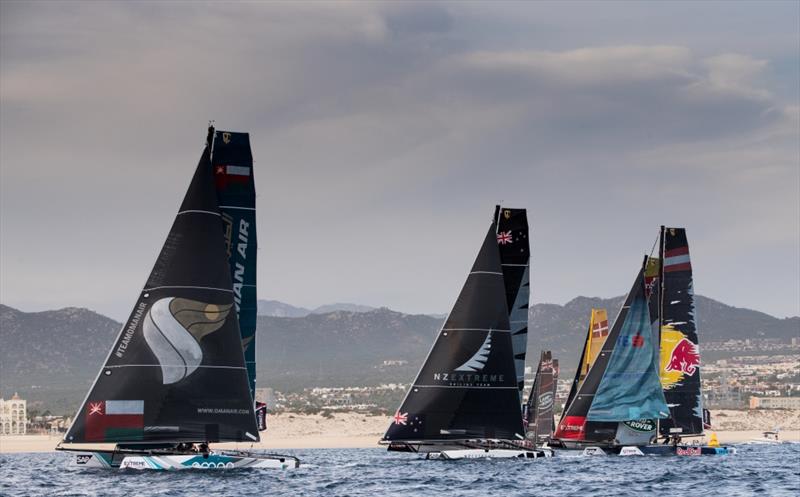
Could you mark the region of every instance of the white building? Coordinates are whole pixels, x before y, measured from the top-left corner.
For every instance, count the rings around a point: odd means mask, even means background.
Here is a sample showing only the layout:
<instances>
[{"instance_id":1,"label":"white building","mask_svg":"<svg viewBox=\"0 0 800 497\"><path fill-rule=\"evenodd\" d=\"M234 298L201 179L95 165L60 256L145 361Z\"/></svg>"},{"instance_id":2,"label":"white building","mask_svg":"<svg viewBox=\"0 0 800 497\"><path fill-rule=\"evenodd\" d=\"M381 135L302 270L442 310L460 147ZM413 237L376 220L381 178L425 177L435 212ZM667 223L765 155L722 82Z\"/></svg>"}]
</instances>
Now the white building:
<instances>
[{"instance_id":1,"label":"white building","mask_svg":"<svg viewBox=\"0 0 800 497\"><path fill-rule=\"evenodd\" d=\"M750 397L750 409L800 409L800 397Z\"/></svg>"},{"instance_id":2,"label":"white building","mask_svg":"<svg viewBox=\"0 0 800 497\"><path fill-rule=\"evenodd\" d=\"M26 400L20 399L16 392L11 399L7 400L0 398L0 434L5 435L25 435L27 422Z\"/></svg>"}]
</instances>

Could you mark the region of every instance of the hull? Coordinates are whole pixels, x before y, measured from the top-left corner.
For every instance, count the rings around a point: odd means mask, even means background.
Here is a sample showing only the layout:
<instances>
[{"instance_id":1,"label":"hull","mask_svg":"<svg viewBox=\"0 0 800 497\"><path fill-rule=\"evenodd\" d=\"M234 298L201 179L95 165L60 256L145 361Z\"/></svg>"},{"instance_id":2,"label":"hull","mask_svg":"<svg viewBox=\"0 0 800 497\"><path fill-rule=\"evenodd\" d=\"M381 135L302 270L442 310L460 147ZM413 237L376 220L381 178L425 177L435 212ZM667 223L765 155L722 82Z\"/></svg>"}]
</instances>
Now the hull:
<instances>
[{"instance_id":1,"label":"hull","mask_svg":"<svg viewBox=\"0 0 800 497\"><path fill-rule=\"evenodd\" d=\"M137 453L114 451L95 451L91 452L77 452L72 460L70 465L74 467L87 468L153 470L214 469L237 469L244 468L267 469L291 469L299 467L300 462L295 456L239 451L212 451L206 455L194 453L189 454L154 451L146 453Z\"/></svg>"},{"instance_id":2,"label":"hull","mask_svg":"<svg viewBox=\"0 0 800 497\"><path fill-rule=\"evenodd\" d=\"M426 459L458 460L463 459L503 459L514 458L529 459L548 458L552 457L552 451L547 449L516 450L506 449L459 449L457 450L446 450L439 452L434 452L428 453Z\"/></svg>"},{"instance_id":3,"label":"hull","mask_svg":"<svg viewBox=\"0 0 800 497\"><path fill-rule=\"evenodd\" d=\"M713 455L732 455L736 453L735 447L721 446L693 445L647 445L635 446L631 446L602 446L564 447L557 450L556 455L560 457L593 456L617 455L624 456L690 456Z\"/></svg>"}]
</instances>

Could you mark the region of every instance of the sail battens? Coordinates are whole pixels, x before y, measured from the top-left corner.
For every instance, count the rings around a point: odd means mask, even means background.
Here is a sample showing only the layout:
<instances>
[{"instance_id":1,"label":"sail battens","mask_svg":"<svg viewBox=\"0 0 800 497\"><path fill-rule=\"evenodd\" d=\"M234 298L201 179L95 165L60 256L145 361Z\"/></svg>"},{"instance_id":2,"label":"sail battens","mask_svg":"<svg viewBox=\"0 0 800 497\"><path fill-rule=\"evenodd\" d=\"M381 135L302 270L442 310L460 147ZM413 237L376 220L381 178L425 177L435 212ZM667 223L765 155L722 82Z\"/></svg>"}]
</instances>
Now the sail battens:
<instances>
[{"instance_id":1,"label":"sail battens","mask_svg":"<svg viewBox=\"0 0 800 497\"><path fill-rule=\"evenodd\" d=\"M218 212L209 211L203 210L184 210L178 212L177 215L192 214L207 214L217 216L222 215Z\"/></svg>"},{"instance_id":2,"label":"sail battens","mask_svg":"<svg viewBox=\"0 0 800 497\"><path fill-rule=\"evenodd\" d=\"M501 272L481 271L473 271L468 274L473 275L480 274L497 275L501 276L504 274Z\"/></svg>"},{"instance_id":3,"label":"sail battens","mask_svg":"<svg viewBox=\"0 0 800 497\"><path fill-rule=\"evenodd\" d=\"M241 210L256 211L255 207L238 206L228 205L220 205L221 210L222 209L232 209Z\"/></svg>"},{"instance_id":4,"label":"sail battens","mask_svg":"<svg viewBox=\"0 0 800 497\"><path fill-rule=\"evenodd\" d=\"M442 331L472 331L495 332L509 332L512 330L508 329L482 328L442 328Z\"/></svg>"},{"instance_id":5,"label":"sail battens","mask_svg":"<svg viewBox=\"0 0 800 497\"><path fill-rule=\"evenodd\" d=\"M229 293L233 293L233 290L224 288L203 286L179 285L164 285L160 286L150 287L143 289L143 292L149 292L157 290L166 289L190 289L207 290L225 292Z\"/></svg>"},{"instance_id":6,"label":"sail battens","mask_svg":"<svg viewBox=\"0 0 800 497\"><path fill-rule=\"evenodd\" d=\"M143 367L166 368L186 368L185 362L180 364L129 364L106 366L102 369L119 369L131 367ZM211 365L201 365L196 367L196 369L235 369L242 370L247 368L240 366Z\"/></svg>"},{"instance_id":7,"label":"sail battens","mask_svg":"<svg viewBox=\"0 0 800 497\"><path fill-rule=\"evenodd\" d=\"M461 389L477 389L484 390L488 389L495 390L515 390L518 388L515 386L500 387L494 386L480 386L470 385L466 386L454 385L432 385L414 384L413 388L438 388Z\"/></svg>"},{"instance_id":8,"label":"sail battens","mask_svg":"<svg viewBox=\"0 0 800 497\"><path fill-rule=\"evenodd\" d=\"M518 264L504 263L500 265L504 267L529 267L529 264Z\"/></svg>"}]
</instances>

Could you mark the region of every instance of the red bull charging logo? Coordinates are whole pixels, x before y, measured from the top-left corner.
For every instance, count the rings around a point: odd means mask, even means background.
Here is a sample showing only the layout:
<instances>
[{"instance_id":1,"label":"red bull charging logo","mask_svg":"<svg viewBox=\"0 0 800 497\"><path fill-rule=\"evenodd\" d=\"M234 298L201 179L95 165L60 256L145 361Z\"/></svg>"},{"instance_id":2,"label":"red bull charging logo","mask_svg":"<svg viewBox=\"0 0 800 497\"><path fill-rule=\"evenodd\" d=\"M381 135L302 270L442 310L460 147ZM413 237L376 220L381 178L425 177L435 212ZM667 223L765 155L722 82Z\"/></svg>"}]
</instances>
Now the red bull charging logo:
<instances>
[{"instance_id":1,"label":"red bull charging logo","mask_svg":"<svg viewBox=\"0 0 800 497\"><path fill-rule=\"evenodd\" d=\"M685 373L690 376L694 375L700 365L700 357L697 345L693 343L686 338L682 338L673 349L664 371L673 371Z\"/></svg>"}]
</instances>

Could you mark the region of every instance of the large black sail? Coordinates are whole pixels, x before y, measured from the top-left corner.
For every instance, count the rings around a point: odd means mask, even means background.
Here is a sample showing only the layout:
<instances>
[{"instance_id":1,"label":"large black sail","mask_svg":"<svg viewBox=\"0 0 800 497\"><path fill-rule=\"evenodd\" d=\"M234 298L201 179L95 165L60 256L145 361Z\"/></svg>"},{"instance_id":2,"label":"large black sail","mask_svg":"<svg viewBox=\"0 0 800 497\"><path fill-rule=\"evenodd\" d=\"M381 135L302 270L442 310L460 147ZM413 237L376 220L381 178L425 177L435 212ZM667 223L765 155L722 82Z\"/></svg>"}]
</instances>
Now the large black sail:
<instances>
[{"instance_id":1,"label":"large black sail","mask_svg":"<svg viewBox=\"0 0 800 497\"><path fill-rule=\"evenodd\" d=\"M138 443L188 441L256 441L258 434L245 367L228 263L222 236L222 227L207 144L183 202L148 280L64 440L69 443L101 442Z\"/></svg>"},{"instance_id":2,"label":"large black sail","mask_svg":"<svg viewBox=\"0 0 800 497\"><path fill-rule=\"evenodd\" d=\"M696 324L692 271L685 228L667 228L661 227L661 314L660 319L661 349L660 375L665 397L670 408L671 417L660 422L660 434L679 433L683 435L703 433L703 414L700 377L700 356Z\"/></svg>"},{"instance_id":3,"label":"large black sail","mask_svg":"<svg viewBox=\"0 0 800 497\"><path fill-rule=\"evenodd\" d=\"M520 209L502 208L496 205L495 212L495 218L497 225L497 240L505 284L505 289L509 316L512 344L518 389L521 396L524 383L524 374L527 344L528 328L528 312L530 291L529 274L530 247L529 238L529 230L526 209Z\"/></svg>"},{"instance_id":4,"label":"large black sail","mask_svg":"<svg viewBox=\"0 0 800 497\"><path fill-rule=\"evenodd\" d=\"M542 351L534 382L527 402L525 411L527 426L526 437L539 443L549 440L553 432L553 414L556 374L555 369L556 365L552 357L551 351Z\"/></svg>"},{"instance_id":5,"label":"large black sail","mask_svg":"<svg viewBox=\"0 0 800 497\"><path fill-rule=\"evenodd\" d=\"M513 359L503 276L496 237L496 228L494 222L485 236L483 244L465 284L428 357L384 436L385 441L476 439L480 438L517 439L523 437L522 417Z\"/></svg>"},{"instance_id":6,"label":"large black sail","mask_svg":"<svg viewBox=\"0 0 800 497\"><path fill-rule=\"evenodd\" d=\"M256 379L256 329L257 311L256 270L257 248L256 229L255 192L252 155L248 133L216 131L213 149L212 160L215 181L233 287L235 304L237 312L250 385L250 393L254 398Z\"/></svg>"}]
</instances>

